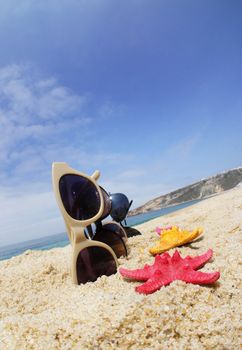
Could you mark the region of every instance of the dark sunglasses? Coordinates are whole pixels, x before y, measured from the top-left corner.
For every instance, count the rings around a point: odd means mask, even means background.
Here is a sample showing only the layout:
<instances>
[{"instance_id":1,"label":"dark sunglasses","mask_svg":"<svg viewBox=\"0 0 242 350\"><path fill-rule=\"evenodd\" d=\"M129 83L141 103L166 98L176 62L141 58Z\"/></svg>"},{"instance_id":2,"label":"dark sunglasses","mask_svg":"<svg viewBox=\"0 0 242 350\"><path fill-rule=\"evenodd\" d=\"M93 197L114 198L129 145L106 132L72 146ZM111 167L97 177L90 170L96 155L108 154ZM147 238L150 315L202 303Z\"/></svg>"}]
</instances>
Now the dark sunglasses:
<instances>
[{"instance_id":1,"label":"dark sunglasses","mask_svg":"<svg viewBox=\"0 0 242 350\"><path fill-rule=\"evenodd\" d=\"M126 236L125 232L119 224L115 223L109 223L102 225L100 221L109 215L111 208L111 204L108 193L88 177L70 173L62 175L59 181L59 193L65 210L71 218L83 225L85 237L88 242L80 246L76 259L76 272L78 284L96 280L100 275L109 275L117 272L117 267L116 263L112 256L105 246L109 246L117 257L123 256L127 256L127 249L125 243ZM95 221L96 225L96 229L94 233L90 234L91 230L91 225ZM100 214L101 202L102 204L102 211ZM96 220L98 213L100 213L98 220ZM92 238L92 245L88 244ZM89 225L84 225L85 221Z\"/></svg>"},{"instance_id":2,"label":"dark sunglasses","mask_svg":"<svg viewBox=\"0 0 242 350\"><path fill-rule=\"evenodd\" d=\"M130 202L127 197L127 196L121 193L113 193L115 194L110 194L111 204L111 209L110 214L113 219L114 220L119 223L125 231L128 238L133 236L140 235L142 234L136 229L127 225L126 218L129 210L133 202L132 199Z\"/></svg>"}]
</instances>

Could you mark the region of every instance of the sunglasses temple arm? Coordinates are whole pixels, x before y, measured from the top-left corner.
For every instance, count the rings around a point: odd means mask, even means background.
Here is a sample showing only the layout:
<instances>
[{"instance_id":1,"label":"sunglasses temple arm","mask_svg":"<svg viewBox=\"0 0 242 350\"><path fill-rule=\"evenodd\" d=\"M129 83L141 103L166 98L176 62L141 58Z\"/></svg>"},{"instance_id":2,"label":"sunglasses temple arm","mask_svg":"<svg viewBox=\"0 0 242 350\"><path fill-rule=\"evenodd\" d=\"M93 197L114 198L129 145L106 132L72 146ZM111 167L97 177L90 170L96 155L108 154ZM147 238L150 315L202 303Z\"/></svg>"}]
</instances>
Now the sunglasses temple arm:
<instances>
[{"instance_id":1,"label":"sunglasses temple arm","mask_svg":"<svg viewBox=\"0 0 242 350\"><path fill-rule=\"evenodd\" d=\"M94 235L93 230L91 225L90 225L86 227L87 231L88 239L92 239Z\"/></svg>"},{"instance_id":2,"label":"sunglasses temple arm","mask_svg":"<svg viewBox=\"0 0 242 350\"><path fill-rule=\"evenodd\" d=\"M126 216L127 216L128 213L131 206L133 202L133 200L131 200L127 209ZM125 225L127 226L126 218L124 220Z\"/></svg>"},{"instance_id":3,"label":"sunglasses temple arm","mask_svg":"<svg viewBox=\"0 0 242 350\"><path fill-rule=\"evenodd\" d=\"M127 212L127 214L133 202L133 200L131 200L129 204L129 206Z\"/></svg>"}]
</instances>

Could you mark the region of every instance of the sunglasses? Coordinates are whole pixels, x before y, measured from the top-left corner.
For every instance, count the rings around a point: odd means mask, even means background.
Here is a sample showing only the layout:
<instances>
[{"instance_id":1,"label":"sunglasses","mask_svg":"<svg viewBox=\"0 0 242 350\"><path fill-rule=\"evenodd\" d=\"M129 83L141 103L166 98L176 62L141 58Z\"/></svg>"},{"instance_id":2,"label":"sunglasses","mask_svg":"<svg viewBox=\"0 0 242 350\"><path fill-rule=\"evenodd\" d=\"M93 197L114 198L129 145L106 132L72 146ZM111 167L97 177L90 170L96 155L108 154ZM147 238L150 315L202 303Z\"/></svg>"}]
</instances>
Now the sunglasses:
<instances>
[{"instance_id":1,"label":"sunglasses","mask_svg":"<svg viewBox=\"0 0 242 350\"><path fill-rule=\"evenodd\" d=\"M71 168L65 163L58 163L54 162L52 166L52 178L54 191L56 199L64 219L67 231L72 247L72 264L71 269L72 279L75 284L79 284L94 281L99 277L103 275L111 275L117 272L118 263L117 258L121 256L127 256L127 249L125 243L127 236L121 226L113 222L102 225L101 220L108 216L111 208L111 204L107 192L96 183L101 173L97 171L91 176L82 173ZM95 224L96 229L93 234L92 224Z\"/></svg>"},{"instance_id":2,"label":"sunglasses","mask_svg":"<svg viewBox=\"0 0 242 350\"><path fill-rule=\"evenodd\" d=\"M110 194L111 204L110 216L117 222L121 225L121 227L125 230L127 237L133 237L131 236L141 235L141 232L134 228L129 226L127 226L126 217L131 206L133 202L132 199L130 202L127 197L127 196L122 193L113 193L115 194ZM124 224L122 222L123 220Z\"/></svg>"}]
</instances>

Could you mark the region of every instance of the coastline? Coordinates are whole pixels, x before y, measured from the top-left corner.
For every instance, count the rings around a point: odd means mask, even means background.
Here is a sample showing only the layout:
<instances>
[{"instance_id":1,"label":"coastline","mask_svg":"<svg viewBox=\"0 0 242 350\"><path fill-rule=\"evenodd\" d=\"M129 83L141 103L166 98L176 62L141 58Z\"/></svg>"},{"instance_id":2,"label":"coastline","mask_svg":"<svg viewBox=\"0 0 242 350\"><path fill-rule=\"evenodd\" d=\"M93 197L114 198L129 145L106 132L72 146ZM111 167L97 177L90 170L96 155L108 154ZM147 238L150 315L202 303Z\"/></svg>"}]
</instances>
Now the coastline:
<instances>
[{"instance_id":1,"label":"coastline","mask_svg":"<svg viewBox=\"0 0 242 350\"><path fill-rule=\"evenodd\" d=\"M128 217L132 217L134 216L143 214L148 213L154 211L158 211L163 209L167 209L175 207L181 205L193 202L199 202L213 197L214 197L231 190L226 190L226 191L215 193L211 195L202 197L203 198L192 199L190 200L177 203L168 205L169 206L163 206L157 209L151 209L146 211L140 212L136 213L138 214L132 214L130 216L128 212L127 218ZM131 209L131 213L137 209L139 208L137 208L132 210ZM195 204L197 203L193 203Z\"/></svg>"},{"instance_id":2,"label":"coastline","mask_svg":"<svg viewBox=\"0 0 242 350\"><path fill-rule=\"evenodd\" d=\"M63 247L69 244L68 236L66 232L56 234L42 237L27 241L20 242L4 246L0 246L0 261L3 260L9 259L14 256L22 254L28 250L47 250L60 247ZM133 227L143 223L151 220L155 218L163 216L171 212L176 211L188 206L193 205L200 201L196 200L197 201L190 201L183 204L177 205L170 207L164 208L160 210L137 215L138 216L129 217L126 219L127 225Z\"/></svg>"},{"instance_id":3,"label":"coastline","mask_svg":"<svg viewBox=\"0 0 242 350\"><path fill-rule=\"evenodd\" d=\"M79 286L72 285L69 271L71 251L70 245L63 248L56 248L46 251L28 251L21 255L0 262L0 349L124 349L208 349L236 349L240 347L240 286L241 266L239 262L241 251L240 235L242 231L242 188L235 188L211 197L195 204L136 226L143 235L130 238L128 243L129 253L128 259L123 258L119 259L120 266L128 268L136 268L153 262L153 257L148 253L148 249L157 239L154 228L159 225L165 226L171 224L190 229L200 226L204 228L203 238L192 244L178 248L183 257L187 255L195 256L203 253L211 247L214 252L213 260L201 269L206 272L221 271L221 277L216 284L208 287L189 284L180 281L176 281L153 294L145 296L136 293L134 287L141 283L125 281L118 273L109 277L103 276L95 282Z\"/></svg>"}]
</instances>

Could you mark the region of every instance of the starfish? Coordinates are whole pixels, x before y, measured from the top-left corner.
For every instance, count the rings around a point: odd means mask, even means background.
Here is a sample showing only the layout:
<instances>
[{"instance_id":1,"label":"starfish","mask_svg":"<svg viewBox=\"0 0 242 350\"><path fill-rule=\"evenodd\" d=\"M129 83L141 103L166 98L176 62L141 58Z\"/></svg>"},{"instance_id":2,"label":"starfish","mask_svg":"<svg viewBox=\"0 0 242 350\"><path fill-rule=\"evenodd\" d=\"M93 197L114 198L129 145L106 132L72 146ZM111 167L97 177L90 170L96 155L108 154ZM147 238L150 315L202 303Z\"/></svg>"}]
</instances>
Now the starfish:
<instances>
[{"instance_id":1,"label":"starfish","mask_svg":"<svg viewBox=\"0 0 242 350\"><path fill-rule=\"evenodd\" d=\"M164 232L164 231L172 229L172 226L167 226L165 227L156 227L156 232L159 236L163 234Z\"/></svg>"},{"instance_id":2,"label":"starfish","mask_svg":"<svg viewBox=\"0 0 242 350\"><path fill-rule=\"evenodd\" d=\"M161 228L157 227L156 232L160 235L160 239L155 246L149 249L149 252L153 255L159 254L172 248L180 246L190 242L202 234L203 230L202 228L198 228L192 231L184 230L183 230L177 226L169 226L171 227Z\"/></svg>"},{"instance_id":3,"label":"starfish","mask_svg":"<svg viewBox=\"0 0 242 350\"><path fill-rule=\"evenodd\" d=\"M156 255L153 265L146 264L142 269L129 270L124 268L120 268L119 271L122 276L128 279L135 280L144 281L146 282L134 289L138 292L145 294L150 294L169 284L175 280L181 280L188 283L199 284L211 284L218 280L220 276L220 272L207 273L195 270L205 265L206 262L209 261L213 254L212 249L209 249L205 254L195 257L188 256L184 258L181 257L180 253L176 250L174 254L171 256L166 252L161 255Z\"/></svg>"}]
</instances>

